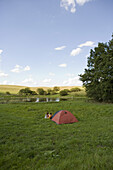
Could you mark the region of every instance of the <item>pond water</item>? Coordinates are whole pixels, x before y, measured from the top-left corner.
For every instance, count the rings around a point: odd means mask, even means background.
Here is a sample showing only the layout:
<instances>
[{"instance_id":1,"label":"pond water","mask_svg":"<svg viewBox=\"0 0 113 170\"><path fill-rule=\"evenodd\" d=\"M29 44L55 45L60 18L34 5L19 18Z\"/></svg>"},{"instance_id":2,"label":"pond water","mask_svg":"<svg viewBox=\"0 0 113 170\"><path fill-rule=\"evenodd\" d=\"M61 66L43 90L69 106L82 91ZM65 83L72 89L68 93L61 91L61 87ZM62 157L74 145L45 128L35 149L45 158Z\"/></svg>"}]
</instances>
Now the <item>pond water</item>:
<instances>
[{"instance_id":1,"label":"pond water","mask_svg":"<svg viewBox=\"0 0 113 170\"><path fill-rule=\"evenodd\" d=\"M7 98L7 99L3 97L4 98L0 98L0 103L17 103L30 102L34 102L39 103L43 102L41 103L46 102L59 102L64 100L68 100L69 99L61 98L25 98L15 97Z\"/></svg>"},{"instance_id":2,"label":"pond water","mask_svg":"<svg viewBox=\"0 0 113 170\"><path fill-rule=\"evenodd\" d=\"M37 97L36 102L59 102L60 100L60 98L38 98Z\"/></svg>"}]
</instances>

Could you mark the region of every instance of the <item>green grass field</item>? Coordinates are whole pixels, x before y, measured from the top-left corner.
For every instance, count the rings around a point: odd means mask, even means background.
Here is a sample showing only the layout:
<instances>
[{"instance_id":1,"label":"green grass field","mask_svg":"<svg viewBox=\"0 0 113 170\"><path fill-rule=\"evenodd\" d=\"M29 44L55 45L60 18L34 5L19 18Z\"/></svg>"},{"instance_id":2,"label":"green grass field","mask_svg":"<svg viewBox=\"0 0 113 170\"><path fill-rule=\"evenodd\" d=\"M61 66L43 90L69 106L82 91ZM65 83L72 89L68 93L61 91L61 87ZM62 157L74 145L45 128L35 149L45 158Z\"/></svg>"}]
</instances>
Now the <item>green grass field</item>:
<instances>
[{"instance_id":1,"label":"green grass field","mask_svg":"<svg viewBox=\"0 0 113 170\"><path fill-rule=\"evenodd\" d=\"M4 104L0 104L0 169L3 170L17 169L42 170L107 170L113 170L113 104L104 104L88 102L86 99L76 99L73 101L64 101L57 103L32 103ZM60 109L65 109L70 111L76 116L79 121L78 123L57 125L50 120L44 119L44 116L47 111L54 113Z\"/></svg>"}]
</instances>

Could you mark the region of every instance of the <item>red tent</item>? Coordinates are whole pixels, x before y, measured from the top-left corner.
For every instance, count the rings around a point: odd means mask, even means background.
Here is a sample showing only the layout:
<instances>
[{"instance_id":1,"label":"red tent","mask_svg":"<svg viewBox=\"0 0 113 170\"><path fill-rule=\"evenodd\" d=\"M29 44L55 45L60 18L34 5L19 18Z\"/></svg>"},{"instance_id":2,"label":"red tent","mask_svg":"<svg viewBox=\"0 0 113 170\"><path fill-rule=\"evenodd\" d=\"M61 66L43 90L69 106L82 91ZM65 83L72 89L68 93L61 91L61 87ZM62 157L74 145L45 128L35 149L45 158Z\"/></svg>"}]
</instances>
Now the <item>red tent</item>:
<instances>
[{"instance_id":1,"label":"red tent","mask_svg":"<svg viewBox=\"0 0 113 170\"><path fill-rule=\"evenodd\" d=\"M58 124L66 124L71 123L78 122L78 121L71 112L70 112L66 110L62 110L57 112L52 116L51 120L57 123Z\"/></svg>"}]
</instances>

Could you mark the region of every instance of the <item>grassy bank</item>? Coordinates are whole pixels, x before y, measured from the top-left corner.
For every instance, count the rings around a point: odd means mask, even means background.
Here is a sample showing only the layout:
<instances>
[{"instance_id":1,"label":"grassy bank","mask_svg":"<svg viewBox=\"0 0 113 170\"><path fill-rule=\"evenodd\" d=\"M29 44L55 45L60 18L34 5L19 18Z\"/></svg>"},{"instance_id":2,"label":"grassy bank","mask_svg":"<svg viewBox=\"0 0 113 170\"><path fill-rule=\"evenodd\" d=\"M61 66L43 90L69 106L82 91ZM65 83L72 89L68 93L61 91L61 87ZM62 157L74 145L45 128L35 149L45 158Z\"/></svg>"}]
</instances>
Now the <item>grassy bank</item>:
<instances>
[{"instance_id":1,"label":"grassy bank","mask_svg":"<svg viewBox=\"0 0 113 170\"><path fill-rule=\"evenodd\" d=\"M89 103L84 99L77 99L74 101L64 101L57 103L34 103L12 104L0 104L0 169L6 170L7 169L28 169L55 170L59 169L63 170L74 169L80 170L82 169L86 170L101 169L113 169L113 164L112 160L113 152L113 141L112 143L113 135L113 104L109 104ZM56 125L53 121L44 119L44 114L48 111L54 113L60 109L65 109L70 111L76 116L79 121L80 122L72 124Z\"/></svg>"}]
</instances>

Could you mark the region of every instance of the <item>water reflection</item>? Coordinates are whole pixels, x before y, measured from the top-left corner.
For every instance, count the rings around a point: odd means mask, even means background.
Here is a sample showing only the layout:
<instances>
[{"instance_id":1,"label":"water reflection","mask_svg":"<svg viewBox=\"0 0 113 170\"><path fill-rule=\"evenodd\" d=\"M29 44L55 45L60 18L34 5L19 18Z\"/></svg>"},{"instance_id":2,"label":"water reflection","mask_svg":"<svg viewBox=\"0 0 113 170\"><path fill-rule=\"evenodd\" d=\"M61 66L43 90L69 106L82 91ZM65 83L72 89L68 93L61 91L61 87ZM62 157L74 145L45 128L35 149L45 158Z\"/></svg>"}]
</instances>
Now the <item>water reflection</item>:
<instances>
[{"instance_id":1,"label":"water reflection","mask_svg":"<svg viewBox=\"0 0 113 170\"><path fill-rule=\"evenodd\" d=\"M60 100L60 98L38 98L37 97L36 102L59 102Z\"/></svg>"},{"instance_id":2,"label":"water reflection","mask_svg":"<svg viewBox=\"0 0 113 170\"><path fill-rule=\"evenodd\" d=\"M36 103L41 102L59 102L60 100L60 98L18 98L14 97L16 98L9 98L7 99L3 98L1 99L0 97L0 102L1 104L8 103L17 103L30 102L38 102Z\"/></svg>"}]
</instances>

